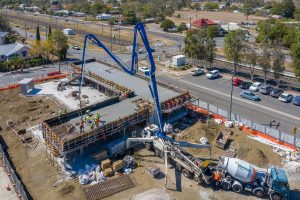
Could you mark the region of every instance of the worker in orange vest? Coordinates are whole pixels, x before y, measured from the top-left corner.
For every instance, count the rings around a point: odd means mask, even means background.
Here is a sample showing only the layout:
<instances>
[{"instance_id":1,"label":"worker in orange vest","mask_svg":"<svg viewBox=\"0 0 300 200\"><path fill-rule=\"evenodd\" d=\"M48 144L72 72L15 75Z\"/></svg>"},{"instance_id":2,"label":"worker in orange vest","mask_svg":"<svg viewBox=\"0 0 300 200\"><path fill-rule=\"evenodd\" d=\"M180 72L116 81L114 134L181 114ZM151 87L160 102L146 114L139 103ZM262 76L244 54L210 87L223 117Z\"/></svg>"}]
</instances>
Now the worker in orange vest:
<instances>
[{"instance_id":1,"label":"worker in orange vest","mask_svg":"<svg viewBox=\"0 0 300 200\"><path fill-rule=\"evenodd\" d=\"M84 123L83 120L80 120L80 126L79 124L80 130L80 132L82 132L84 127Z\"/></svg>"},{"instance_id":2,"label":"worker in orange vest","mask_svg":"<svg viewBox=\"0 0 300 200\"><path fill-rule=\"evenodd\" d=\"M213 189L217 189L219 187L222 180L222 173L218 170L217 170L213 173L212 178L212 185Z\"/></svg>"}]
</instances>

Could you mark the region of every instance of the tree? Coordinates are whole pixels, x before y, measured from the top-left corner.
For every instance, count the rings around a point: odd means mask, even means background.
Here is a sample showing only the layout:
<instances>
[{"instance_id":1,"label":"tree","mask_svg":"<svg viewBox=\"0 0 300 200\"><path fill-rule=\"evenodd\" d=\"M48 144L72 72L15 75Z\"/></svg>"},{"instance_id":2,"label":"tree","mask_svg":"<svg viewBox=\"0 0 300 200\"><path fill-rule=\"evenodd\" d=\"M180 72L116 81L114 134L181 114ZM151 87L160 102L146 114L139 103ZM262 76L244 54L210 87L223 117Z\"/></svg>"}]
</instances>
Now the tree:
<instances>
[{"instance_id":1,"label":"tree","mask_svg":"<svg viewBox=\"0 0 300 200\"><path fill-rule=\"evenodd\" d=\"M271 68L271 55L269 51L266 47L264 47L261 55L258 60L258 62L260 66L261 67L264 74L264 82L266 85L266 77Z\"/></svg>"},{"instance_id":2,"label":"tree","mask_svg":"<svg viewBox=\"0 0 300 200\"><path fill-rule=\"evenodd\" d=\"M10 30L9 22L7 18L5 16L1 15L0 16L0 31L5 32L9 32Z\"/></svg>"},{"instance_id":3,"label":"tree","mask_svg":"<svg viewBox=\"0 0 300 200\"><path fill-rule=\"evenodd\" d=\"M286 32L285 30L285 34L283 38L283 44L284 46L289 48L295 41L295 36L297 32L297 30L293 27L287 27Z\"/></svg>"},{"instance_id":4,"label":"tree","mask_svg":"<svg viewBox=\"0 0 300 200\"><path fill-rule=\"evenodd\" d=\"M39 43L41 39L40 37L40 33L39 26L37 26L36 29L36 43Z\"/></svg>"},{"instance_id":5,"label":"tree","mask_svg":"<svg viewBox=\"0 0 300 200\"><path fill-rule=\"evenodd\" d=\"M206 35L205 34L205 30L201 29L193 29L186 32L186 34L185 39L184 37L185 48L184 50L185 54L192 58L194 61L194 66L196 61L197 60L204 60L206 56L205 47L205 39Z\"/></svg>"},{"instance_id":6,"label":"tree","mask_svg":"<svg viewBox=\"0 0 300 200\"><path fill-rule=\"evenodd\" d=\"M169 19L166 19L162 21L160 25L160 29L161 28L165 31L169 31L167 30L171 29L175 27L175 23Z\"/></svg>"},{"instance_id":7,"label":"tree","mask_svg":"<svg viewBox=\"0 0 300 200\"><path fill-rule=\"evenodd\" d=\"M48 31L48 38L47 36L48 40L50 40L52 32L51 30L51 26L49 26Z\"/></svg>"},{"instance_id":8,"label":"tree","mask_svg":"<svg viewBox=\"0 0 300 200\"><path fill-rule=\"evenodd\" d=\"M188 30L187 25L184 23L180 23L177 27L177 31L180 32L182 32Z\"/></svg>"},{"instance_id":9,"label":"tree","mask_svg":"<svg viewBox=\"0 0 300 200\"><path fill-rule=\"evenodd\" d=\"M206 34L208 38L213 38L218 36L219 32L219 30L217 26L208 26L206 29Z\"/></svg>"},{"instance_id":10,"label":"tree","mask_svg":"<svg viewBox=\"0 0 300 200\"><path fill-rule=\"evenodd\" d=\"M295 37L295 41L291 46L291 51L292 61L291 65L293 68L293 70L295 74L299 81L300 81L300 33L298 32Z\"/></svg>"},{"instance_id":11,"label":"tree","mask_svg":"<svg viewBox=\"0 0 300 200\"><path fill-rule=\"evenodd\" d=\"M129 11L125 11L123 14L125 18L127 23L133 25L137 23L139 21L137 17L136 18L136 14L135 11L131 10L127 10Z\"/></svg>"},{"instance_id":12,"label":"tree","mask_svg":"<svg viewBox=\"0 0 300 200\"><path fill-rule=\"evenodd\" d=\"M243 45L243 35L242 31L238 30L236 31L232 31L228 33L225 37L224 42L224 51L227 59L233 61L234 67L234 76L236 73L236 65L238 61L240 61Z\"/></svg>"},{"instance_id":13,"label":"tree","mask_svg":"<svg viewBox=\"0 0 300 200\"><path fill-rule=\"evenodd\" d=\"M267 43L276 44L280 43L282 41L287 29L285 25L279 21L274 19L267 19L269 20L259 21L258 26L259 33L256 39L259 42Z\"/></svg>"},{"instance_id":14,"label":"tree","mask_svg":"<svg viewBox=\"0 0 300 200\"><path fill-rule=\"evenodd\" d=\"M63 33L63 32L59 30L55 30L52 34L51 36L51 40L53 44L53 53L57 56L58 56L59 61L64 60L66 59L67 49L68 49L67 38ZM59 67L60 69L60 65L59 63Z\"/></svg>"},{"instance_id":15,"label":"tree","mask_svg":"<svg viewBox=\"0 0 300 200\"><path fill-rule=\"evenodd\" d=\"M216 44L214 40L212 39L214 38L207 38L206 40L205 47L206 57L206 61L210 64L209 67L210 69L214 61L216 52Z\"/></svg>"},{"instance_id":16,"label":"tree","mask_svg":"<svg viewBox=\"0 0 300 200\"><path fill-rule=\"evenodd\" d=\"M274 2L272 6L272 14L280 15L287 18L292 18L294 17L294 13L296 9L296 8L294 4L293 0L282 0L282 2L280 3Z\"/></svg>"},{"instance_id":17,"label":"tree","mask_svg":"<svg viewBox=\"0 0 300 200\"><path fill-rule=\"evenodd\" d=\"M245 14L247 21L249 16L249 15L253 13L253 8L251 4L251 2L252 1L248 0L244 2L242 9L244 13L244 16Z\"/></svg>"},{"instance_id":18,"label":"tree","mask_svg":"<svg viewBox=\"0 0 300 200\"><path fill-rule=\"evenodd\" d=\"M257 63L257 55L256 50L252 48L249 46L244 48L244 58L247 64L249 64L250 68L250 72L251 80L252 82L254 78L254 68Z\"/></svg>"},{"instance_id":19,"label":"tree","mask_svg":"<svg viewBox=\"0 0 300 200\"><path fill-rule=\"evenodd\" d=\"M284 72L285 68L284 61L285 63L285 55L281 52L279 48L275 48L273 52L272 59L272 67L274 76L274 80L275 79L277 83L280 77L281 77L283 72Z\"/></svg>"}]
</instances>

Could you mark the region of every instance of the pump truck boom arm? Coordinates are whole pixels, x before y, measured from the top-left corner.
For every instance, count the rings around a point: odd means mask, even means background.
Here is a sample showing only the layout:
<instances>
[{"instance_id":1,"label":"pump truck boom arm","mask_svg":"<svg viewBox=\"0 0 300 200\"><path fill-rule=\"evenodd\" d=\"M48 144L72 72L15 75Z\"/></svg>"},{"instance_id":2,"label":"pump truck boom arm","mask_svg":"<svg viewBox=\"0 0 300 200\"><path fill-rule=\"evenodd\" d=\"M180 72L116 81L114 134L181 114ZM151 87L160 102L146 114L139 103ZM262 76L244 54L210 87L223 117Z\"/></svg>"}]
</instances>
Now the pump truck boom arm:
<instances>
[{"instance_id":1,"label":"pump truck boom arm","mask_svg":"<svg viewBox=\"0 0 300 200\"><path fill-rule=\"evenodd\" d=\"M79 90L79 94L81 94L81 90L83 81L83 77L85 61L87 42L90 40L99 47L103 49L125 72L131 75L135 74L137 70L138 57L137 48L137 33L139 33L149 57L150 67L149 71L146 75L150 77L151 83L147 86L149 86L150 92L156 106L156 110L159 126L159 131L163 134L163 124L162 120L160 103L159 99L157 86L155 74L156 68L152 53L154 50L150 46L145 29L143 24L139 22L135 25L134 30L134 34L132 50L132 57L131 66L127 66L127 64L123 62L120 58L113 53L99 40L98 40L96 36L92 34L88 34L85 36L83 52L82 58L81 73L80 83Z\"/></svg>"}]
</instances>

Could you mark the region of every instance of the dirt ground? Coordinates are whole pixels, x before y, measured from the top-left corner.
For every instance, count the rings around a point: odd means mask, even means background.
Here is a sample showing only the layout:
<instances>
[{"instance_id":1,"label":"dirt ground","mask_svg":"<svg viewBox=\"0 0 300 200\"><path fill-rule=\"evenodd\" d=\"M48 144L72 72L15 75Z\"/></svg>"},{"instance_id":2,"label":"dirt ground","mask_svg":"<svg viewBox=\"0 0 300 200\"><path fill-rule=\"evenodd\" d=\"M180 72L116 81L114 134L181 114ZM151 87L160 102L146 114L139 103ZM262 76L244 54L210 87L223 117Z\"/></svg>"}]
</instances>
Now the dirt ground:
<instances>
[{"instance_id":1,"label":"dirt ground","mask_svg":"<svg viewBox=\"0 0 300 200\"><path fill-rule=\"evenodd\" d=\"M209 126L205 123L198 122L195 125L188 128L182 133L182 137L180 139L187 141L194 142L199 142L200 137L206 137L211 145L211 155L213 159L218 159L219 156L226 155L226 150L230 146L234 146L237 150L237 157L259 167L267 167L268 163L277 166L281 166L281 158L278 154L274 153L271 146L260 143L254 140L247 137L247 134L237 129L228 129L233 132L229 139L227 147L225 150L219 148L215 146L215 139L218 132L226 129L224 125L220 125L216 123L212 120ZM189 151L197 156L203 157L207 157L208 153L208 150L198 149L189 149Z\"/></svg>"}]
</instances>

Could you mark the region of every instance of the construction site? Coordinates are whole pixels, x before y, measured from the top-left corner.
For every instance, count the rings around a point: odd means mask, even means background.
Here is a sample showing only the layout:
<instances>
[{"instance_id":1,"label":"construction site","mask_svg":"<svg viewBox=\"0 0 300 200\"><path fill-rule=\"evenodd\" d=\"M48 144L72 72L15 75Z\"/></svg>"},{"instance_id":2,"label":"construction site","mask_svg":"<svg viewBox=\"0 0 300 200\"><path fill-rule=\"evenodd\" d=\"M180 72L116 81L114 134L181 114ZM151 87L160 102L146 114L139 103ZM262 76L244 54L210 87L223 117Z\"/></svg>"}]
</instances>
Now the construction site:
<instances>
[{"instance_id":1,"label":"construction site","mask_svg":"<svg viewBox=\"0 0 300 200\"><path fill-rule=\"evenodd\" d=\"M197 101L189 92L155 79L155 65L143 25L139 24L135 27L140 33L149 57L149 71L136 73L137 54L133 52L132 69L124 67L123 63L93 35L87 35L86 37L105 50L117 64L113 65L95 60L86 60L83 53L83 61L71 64L72 73L56 76L50 76L42 81L31 79L23 79L16 89L8 88L0 91L0 102L1 162L15 182L12 186L21 200L36 199L40 200L57 199L95 200L102 199L198 199L254 199L267 197L274 200L299 198L299 160L300 156L296 147L273 140L243 124L226 119L197 106Z\"/></svg>"}]
</instances>

